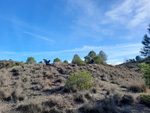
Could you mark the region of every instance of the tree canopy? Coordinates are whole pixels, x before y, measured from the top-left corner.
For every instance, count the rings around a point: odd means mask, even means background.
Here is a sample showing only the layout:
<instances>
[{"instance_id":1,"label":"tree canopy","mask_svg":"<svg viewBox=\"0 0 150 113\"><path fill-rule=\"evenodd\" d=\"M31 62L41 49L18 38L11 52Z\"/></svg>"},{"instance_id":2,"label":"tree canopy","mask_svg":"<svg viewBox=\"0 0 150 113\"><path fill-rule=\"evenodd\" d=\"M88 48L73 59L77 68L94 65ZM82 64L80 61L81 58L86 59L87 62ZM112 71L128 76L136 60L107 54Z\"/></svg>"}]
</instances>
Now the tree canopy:
<instances>
[{"instance_id":1,"label":"tree canopy","mask_svg":"<svg viewBox=\"0 0 150 113\"><path fill-rule=\"evenodd\" d=\"M58 58L55 58L53 62L60 62L62 61Z\"/></svg>"},{"instance_id":2,"label":"tree canopy","mask_svg":"<svg viewBox=\"0 0 150 113\"><path fill-rule=\"evenodd\" d=\"M25 62L31 64L36 64L36 59L35 61L34 57L28 57L27 61Z\"/></svg>"},{"instance_id":3,"label":"tree canopy","mask_svg":"<svg viewBox=\"0 0 150 113\"><path fill-rule=\"evenodd\" d=\"M99 54L100 57L102 61L102 63L106 63L107 59L107 56L105 52L104 51L100 51Z\"/></svg>"},{"instance_id":4,"label":"tree canopy","mask_svg":"<svg viewBox=\"0 0 150 113\"><path fill-rule=\"evenodd\" d=\"M67 64L68 64L68 61L66 60L62 61Z\"/></svg>"},{"instance_id":5,"label":"tree canopy","mask_svg":"<svg viewBox=\"0 0 150 113\"><path fill-rule=\"evenodd\" d=\"M145 46L140 50L142 51L140 51L142 56L149 57L150 57L150 36L149 38L147 34L145 34L143 39L142 44ZM149 24L148 32L150 33L150 26Z\"/></svg>"},{"instance_id":6,"label":"tree canopy","mask_svg":"<svg viewBox=\"0 0 150 113\"><path fill-rule=\"evenodd\" d=\"M94 51L90 51L88 55L91 59L92 58L97 55L96 54Z\"/></svg>"},{"instance_id":7,"label":"tree canopy","mask_svg":"<svg viewBox=\"0 0 150 113\"><path fill-rule=\"evenodd\" d=\"M75 54L72 61L73 64L82 65L84 65L85 64L83 60L77 55L79 54Z\"/></svg>"}]
</instances>

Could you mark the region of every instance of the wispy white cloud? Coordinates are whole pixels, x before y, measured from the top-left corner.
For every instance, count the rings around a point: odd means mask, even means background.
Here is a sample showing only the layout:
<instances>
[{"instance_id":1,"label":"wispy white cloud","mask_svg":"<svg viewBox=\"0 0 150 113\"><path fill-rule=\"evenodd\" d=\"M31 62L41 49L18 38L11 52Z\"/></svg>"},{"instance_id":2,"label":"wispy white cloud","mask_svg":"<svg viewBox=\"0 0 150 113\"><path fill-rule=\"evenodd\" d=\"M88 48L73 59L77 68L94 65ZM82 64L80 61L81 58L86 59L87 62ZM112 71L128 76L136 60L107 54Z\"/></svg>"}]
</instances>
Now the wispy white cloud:
<instances>
[{"instance_id":1,"label":"wispy white cloud","mask_svg":"<svg viewBox=\"0 0 150 113\"><path fill-rule=\"evenodd\" d=\"M150 1L148 0L124 0L124 1L118 4L115 4L110 11L108 11L105 13L106 17L109 17L103 21L105 23L110 22L114 21L112 22L120 23L126 26L127 28L132 29L136 27L137 28L138 26L138 28L147 26L150 21L150 14L149 16L150 10Z\"/></svg>"},{"instance_id":2,"label":"wispy white cloud","mask_svg":"<svg viewBox=\"0 0 150 113\"><path fill-rule=\"evenodd\" d=\"M75 14L72 16L76 17L74 19L74 24L71 26L77 34L80 34L85 36L89 36L93 38L94 38L100 37L99 38L101 37L94 34L97 34L99 35L101 33L107 35L109 35L113 33L107 29L109 28L106 29L101 27L101 21L103 17L102 11L99 6L98 7L97 1L91 0L66 0L68 1L68 5L67 12ZM76 15L78 16L75 16Z\"/></svg>"},{"instance_id":3,"label":"wispy white cloud","mask_svg":"<svg viewBox=\"0 0 150 113\"><path fill-rule=\"evenodd\" d=\"M24 33L25 33L36 38L38 38L46 41L53 42L55 41L53 40L52 40L46 37L35 34L30 32L24 31Z\"/></svg>"},{"instance_id":4,"label":"wispy white cloud","mask_svg":"<svg viewBox=\"0 0 150 113\"><path fill-rule=\"evenodd\" d=\"M38 26L34 25L31 23L26 22L16 16L12 15L14 16L10 17L12 16L8 16L0 15L0 19L2 19L4 21L10 22L12 27L16 29L20 32L24 31L26 32L23 32L29 34L33 34L33 33L25 31L27 28L28 31L29 30L38 32L43 33L47 35L51 35L52 34L48 31ZM43 37L42 35L41 38Z\"/></svg>"}]
</instances>

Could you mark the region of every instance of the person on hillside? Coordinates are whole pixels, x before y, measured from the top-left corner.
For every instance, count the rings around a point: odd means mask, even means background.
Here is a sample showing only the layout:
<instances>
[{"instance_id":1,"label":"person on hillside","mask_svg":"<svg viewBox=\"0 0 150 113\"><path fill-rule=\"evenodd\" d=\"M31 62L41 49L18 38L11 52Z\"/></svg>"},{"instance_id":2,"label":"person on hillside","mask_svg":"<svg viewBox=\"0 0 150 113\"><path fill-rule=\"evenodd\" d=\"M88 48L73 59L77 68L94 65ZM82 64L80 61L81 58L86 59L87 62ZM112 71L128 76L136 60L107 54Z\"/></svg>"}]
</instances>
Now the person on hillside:
<instances>
[{"instance_id":1,"label":"person on hillside","mask_svg":"<svg viewBox=\"0 0 150 113\"><path fill-rule=\"evenodd\" d=\"M43 59L46 65L50 65L50 60Z\"/></svg>"},{"instance_id":2,"label":"person on hillside","mask_svg":"<svg viewBox=\"0 0 150 113\"><path fill-rule=\"evenodd\" d=\"M46 60L46 65L50 65L50 60L48 60L47 62Z\"/></svg>"},{"instance_id":3,"label":"person on hillside","mask_svg":"<svg viewBox=\"0 0 150 113\"><path fill-rule=\"evenodd\" d=\"M94 59L92 57L91 62L91 64L94 64Z\"/></svg>"}]
</instances>

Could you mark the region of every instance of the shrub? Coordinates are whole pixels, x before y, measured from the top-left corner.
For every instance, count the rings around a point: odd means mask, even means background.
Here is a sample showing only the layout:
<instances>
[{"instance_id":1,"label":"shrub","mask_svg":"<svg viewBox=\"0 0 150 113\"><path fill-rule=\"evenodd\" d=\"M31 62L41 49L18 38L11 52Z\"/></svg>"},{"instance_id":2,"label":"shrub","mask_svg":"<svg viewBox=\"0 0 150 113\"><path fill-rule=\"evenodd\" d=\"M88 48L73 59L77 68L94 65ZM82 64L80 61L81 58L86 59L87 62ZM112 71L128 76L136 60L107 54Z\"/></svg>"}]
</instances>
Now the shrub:
<instances>
[{"instance_id":1,"label":"shrub","mask_svg":"<svg viewBox=\"0 0 150 113\"><path fill-rule=\"evenodd\" d=\"M146 64L150 64L150 56L146 58L145 59Z\"/></svg>"},{"instance_id":2,"label":"shrub","mask_svg":"<svg viewBox=\"0 0 150 113\"><path fill-rule=\"evenodd\" d=\"M82 90L88 89L94 84L93 79L90 73L86 71L82 71L84 72L81 72L77 74L73 74L70 76L69 77L69 78L66 84L67 87L74 87L74 85L77 89L81 90L84 89Z\"/></svg>"},{"instance_id":3,"label":"shrub","mask_svg":"<svg viewBox=\"0 0 150 113\"><path fill-rule=\"evenodd\" d=\"M146 86L144 85L146 84L137 85L139 84L133 84L135 85L131 85L127 88L130 90L136 93L136 92L140 93L141 92L146 92L147 90Z\"/></svg>"},{"instance_id":4,"label":"shrub","mask_svg":"<svg viewBox=\"0 0 150 113\"><path fill-rule=\"evenodd\" d=\"M85 103L87 101L84 95L80 94L78 95L76 95L74 99L75 102L80 103Z\"/></svg>"},{"instance_id":5,"label":"shrub","mask_svg":"<svg viewBox=\"0 0 150 113\"><path fill-rule=\"evenodd\" d=\"M28 57L27 61L25 62L31 64L36 64L36 59L35 61L34 57Z\"/></svg>"},{"instance_id":6,"label":"shrub","mask_svg":"<svg viewBox=\"0 0 150 113\"><path fill-rule=\"evenodd\" d=\"M101 64L102 62L101 58L99 57L101 56L94 56L93 60L94 58L94 64Z\"/></svg>"},{"instance_id":7,"label":"shrub","mask_svg":"<svg viewBox=\"0 0 150 113\"><path fill-rule=\"evenodd\" d=\"M114 101L115 101L113 97L111 96L112 97L107 97L104 99L100 99L102 100L95 102L97 103L93 103L93 102L89 104L90 103L87 103L80 107L79 110L81 113L118 113L118 111Z\"/></svg>"},{"instance_id":8,"label":"shrub","mask_svg":"<svg viewBox=\"0 0 150 113\"><path fill-rule=\"evenodd\" d=\"M134 99L132 95L124 95L121 100L120 102L123 104L132 104L134 101Z\"/></svg>"},{"instance_id":9,"label":"shrub","mask_svg":"<svg viewBox=\"0 0 150 113\"><path fill-rule=\"evenodd\" d=\"M68 64L68 61L66 60L62 61L66 64Z\"/></svg>"},{"instance_id":10,"label":"shrub","mask_svg":"<svg viewBox=\"0 0 150 113\"><path fill-rule=\"evenodd\" d=\"M88 64L91 63L90 57L89 56L85 56L84 58L86 63Z\"/></svg>"},{"instance_id":11,"label":"shrub","mask_svg":"<svg viewBox=\"0 0 150 113\"><path fill-rule=\"evenodd\" d=\"M137 62L143 61L142 60L142 58L140 56L136 56L135 58Z\"/></svg>"},{"instance_id":12,"label":"shrub","mask_svg":"<svg viewBox=\"0 0 150 113\"><path fill-rule=\"evenodd\" d=\"M53 62L60 62L62 61L58 58L55 58Z\"/></svg>"},{"instance_id":13,"label":"shrub","mask_svg":"<svg viewBox=\"0 0 150 113\"><path fill-rule=\"evenodd\" d=\"M75 54L73 59L72 62L74 64L81 65L85 65L85 62L81 60L81 58L76 54Z\"/></svg>"},{"instance_id":14,"label":"shrub","mask_svg":"<svg viewBox=\"0 0 150 113\"><path fill-rule=\"evenodd\" d=\"M150 106L150 95L141 94L140 96L141 100L141 103L146 104L148 106Z\"/></svg>"},{"instance_id":15,"label":"shrub","mask_svg":"<svg viewBox=\"0 0 150 113\"><path fill-rule=\"evenodd\" d=\"M144 74L145 81L146 87L147 85L150 89L150 65L148 64L143 63L141 64L140 65L141 72L145 73Z\"/></svg>"}]
</instances>

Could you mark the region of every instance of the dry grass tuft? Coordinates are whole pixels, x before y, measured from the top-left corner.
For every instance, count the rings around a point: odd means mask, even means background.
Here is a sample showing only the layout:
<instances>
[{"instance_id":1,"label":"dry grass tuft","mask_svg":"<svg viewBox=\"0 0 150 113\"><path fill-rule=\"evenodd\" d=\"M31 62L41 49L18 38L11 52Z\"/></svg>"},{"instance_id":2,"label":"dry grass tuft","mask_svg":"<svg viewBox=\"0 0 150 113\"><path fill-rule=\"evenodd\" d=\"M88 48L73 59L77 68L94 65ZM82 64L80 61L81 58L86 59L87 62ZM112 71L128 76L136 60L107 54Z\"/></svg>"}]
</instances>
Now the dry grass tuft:
<instances>
[{"instance_id":1,"label":"dry grass tuft","mask_svg":"<svg viewBox=\"0 0 150 113\"><path fill-rule=\"evenodd\" d=\"M39 105L35 104L28 104L26 105L20 105L16 110L21 112L22 113L40 113L44 110L42 110L42 106L41 106L38 104Z\"/></svg>"},{"instance_id":2,"label":"dry grass tuft","mask_svg":"<svg viewBox=\"0 0 150 113\"><path fill-rule=\"evenodd\" d=\"M80 94L76 96L75 96L74 100L75 102L81 104L79 103L83 103L87 102L87 100L84 95Z\"/></svg>"},{"instance_id":3,"label":"dry grass tuft","mask_svg":"<svg viewBox=\"0 0 150 113\"><path fill-rule=\"evenodd\" d=\"M122 105L126 104L130 105L134 103L134 99L132 95L124 95L121 100L121 102L120 100L121 104L124 104Z\"/></svg>"},{"instance_id":4,"label":"dry grass tuft","mask_svg":"<svg viewBox=\"0 0 150 113\"><path fill-rule=\"evenodd\" d=\"M128 86L128 90L132 91L136 93L147 92L147 88L145 84L133 84Z\"/></svg>"}]
</instances>

